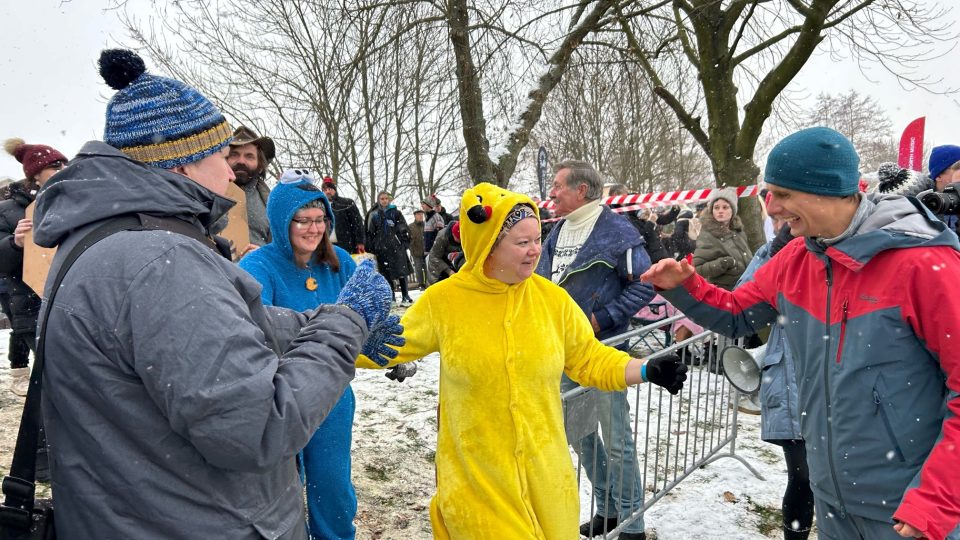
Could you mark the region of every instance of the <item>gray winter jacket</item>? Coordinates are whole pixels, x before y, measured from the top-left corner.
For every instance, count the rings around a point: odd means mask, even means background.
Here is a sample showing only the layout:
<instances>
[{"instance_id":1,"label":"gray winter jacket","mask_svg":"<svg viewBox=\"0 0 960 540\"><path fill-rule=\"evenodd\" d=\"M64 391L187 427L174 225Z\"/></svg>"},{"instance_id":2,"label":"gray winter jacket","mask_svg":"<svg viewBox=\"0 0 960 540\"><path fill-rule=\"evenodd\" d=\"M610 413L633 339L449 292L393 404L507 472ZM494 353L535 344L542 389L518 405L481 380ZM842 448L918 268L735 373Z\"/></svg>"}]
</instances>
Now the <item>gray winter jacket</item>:
<instances>
[{"instance_id":1,"label":"gray winter jacket","mask_svg":"<svg viewBox=\"0 0 960 540\"><path fill-rule=\"evenodd\" d=\"M960 351L956 344L956 325L960 317L960 240L914 198L870 194L861 199L862 221L855 220L840 240L826 247L818 238L795 239L756 271L752 279L732 292L711 286L696 273L678 287L661 294L697 323L731 337L748 335L777 320L783 324L796 369L802 435L805 440L811 487L816 499L837 509L841 518L849 514L877 521L900 520L915 526L931 539L960 539Z\"/></svg>"},{"instance_id":2,"label":"gray winter jacket","mask_svg":"<svg viewBox=\"0 0 960 540\"><path fill-rule=\"evenodd\" d=\"M302 491L293 457L305 445L354 376L354 360L368 331L361 317L343 306L329 306L307 314L262 306L259 284L242 270L194 239L163 231L129 231L115 234L88 249L71 268L58 292L48 322L43 401L60 538L158 538L305 539ZM231 204L183 176L146 166L101 143L92 141L38 196L34 224L36 241L43 246L60 246L49 276L55 276L65 253L99 221L129 212L178 217L206 230Z\"/></svg>"}]
</instances>

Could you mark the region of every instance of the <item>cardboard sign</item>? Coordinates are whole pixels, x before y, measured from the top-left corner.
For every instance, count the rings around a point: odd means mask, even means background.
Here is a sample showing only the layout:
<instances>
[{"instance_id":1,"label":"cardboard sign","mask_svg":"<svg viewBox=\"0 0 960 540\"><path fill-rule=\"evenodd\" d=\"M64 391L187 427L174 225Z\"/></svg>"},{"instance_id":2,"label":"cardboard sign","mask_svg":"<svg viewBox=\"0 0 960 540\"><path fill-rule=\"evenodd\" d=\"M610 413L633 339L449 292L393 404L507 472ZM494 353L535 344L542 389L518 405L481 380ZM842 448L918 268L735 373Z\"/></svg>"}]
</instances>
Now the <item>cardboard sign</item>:
<instances>
[{"instance_id":1,"label":"cardboard sign","mask_svg":"<svg viewBox=\"0 0 960 540\"><path fill-rule=\"evenodd\" d=\"M42 296L45 283L57 248L46 248L36 245L32 239L32 230L26 234L24 241L23 274L23 280L37 295ZM32 220L35 203L31 203L25 210L25 218Z\"/></svg>"},{"instance_id":2,"label":"cardboard sign","mask_svg":"<svg viewBox=\"0 0 960 540\"><path fill-rule=\"evenodd\" d=\"M234 183L230 183L227 189L225 196L237 203L228 212L228 225L219 235L233 242L236 253L241 253L249 243L249 231L247 219L246 196L243 190Z\"/></svg>"}]
</instances>

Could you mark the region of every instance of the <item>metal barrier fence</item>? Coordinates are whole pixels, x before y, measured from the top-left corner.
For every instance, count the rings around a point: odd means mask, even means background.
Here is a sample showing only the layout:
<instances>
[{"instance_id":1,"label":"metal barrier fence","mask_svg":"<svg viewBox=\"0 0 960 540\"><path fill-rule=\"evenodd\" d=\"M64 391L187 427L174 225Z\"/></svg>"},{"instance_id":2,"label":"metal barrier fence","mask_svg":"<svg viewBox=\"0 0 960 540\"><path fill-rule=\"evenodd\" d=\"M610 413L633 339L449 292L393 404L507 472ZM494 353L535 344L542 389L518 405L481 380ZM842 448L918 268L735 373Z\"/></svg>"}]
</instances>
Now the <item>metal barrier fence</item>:
<instances>
[{"instance_id":1,"label":"metal barrier fence","mask_svg":"<svg viewBox=\"0 0 960 540\"><path fill-rule=\"evenodd\" d=\"M624 398L591 388L576 387L563 393L564 415L568 441L574 448L579 482L590 482L588 493L614 500L617 505L637 509L609 531L602 531L606 539L614 538L694 471L722 458L731 458L740 462L760 480L764 477L749 463L736 453L738 402L740 395L727 381L719 364L719 353L734 341L712 332L704 332L671 344L670 326L684 315L661 319L606 340L606 344L630 350L632 356L654 358L676 353L690 366L683 389L675 397L656 385L645 384L629 389ZM590 500L581 500L581 507L590 507L590 517L596 513L596 497L588 495ZM599 489L588 478L588 472L599 477ZM639 482L633 482L631 475L635 463ZM609 516L618 515L618 507L606 509ZM626 432L630 434L637 447L634 451ZM615 471L619 471L619 482L612 482ZM623 410L625 402L629 404L629 415ZM612 492L614 483L620 486L616 493Z\"/></svg>"}]
</instances>

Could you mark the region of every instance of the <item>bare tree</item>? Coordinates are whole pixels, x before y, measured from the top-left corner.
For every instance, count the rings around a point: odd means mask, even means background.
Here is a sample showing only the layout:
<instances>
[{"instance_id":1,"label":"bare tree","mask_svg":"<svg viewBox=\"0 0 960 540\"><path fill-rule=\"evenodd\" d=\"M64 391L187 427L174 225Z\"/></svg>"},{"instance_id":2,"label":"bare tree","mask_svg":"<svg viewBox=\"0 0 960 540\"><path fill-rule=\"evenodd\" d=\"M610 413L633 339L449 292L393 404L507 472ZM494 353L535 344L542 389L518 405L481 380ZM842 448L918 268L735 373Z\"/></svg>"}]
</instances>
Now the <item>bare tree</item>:
<instances>
[{"instance_id":1,"label":"bare tree","mask_svg":"<svg viewBox=\"0 0 960 540\"><path fill-rule=\"evenodd\" d=\"M579 47L566 73L545 104L542 118L534 131L534 137L556 156L584 159L595 164L599 171L612 180L624 184L634 192L648 192L697 186L706 181L710 167L705 155L667 107L654 94L645 75L637 65L622 54L609 48L589 44ZM698 89L692 84L688 87L694 92Z\"/></svg>"},{"instance_id":2,"label":"bare tree","mask_svg":"<svg viewBox=\"0 0 960 540\"><path fill-rule=\"evenodd\" d=\"M281 163L306 166L331 174L346 191L355 193L362 207L371 207L378 191L417 195L440 186L448 174L459 169L465 155L456 135L457 117L447 113L443 121L434 120L457 105L448 73L449 52L441 26L424 27L404 41L391 40L406 24L421 17L416 6L399 6L390 11L348 9L322 0L265 0L254 3L224 0L215 4L202 1L156 3L153 16L140 21L121 9L120 15L136 45L166 72L193 85L213 99L228 116L273 137L278 143Z\"/></svg>"},{"instance_id":3,"label":"bare tree","mask_svg":"<svg viewBox=\"0 0 960 540\"><path fill-rule=\"evenodd\" d=\"M860 94L853 89L846 93L837 95L827 94L820 94L813 108L809 111L805 122L807 126L825 126L835 129L851 140L860 155L860 169L864 172L875 172L881 163L897 160L898 145L892 130L892 123L883 108L869 96Z\"/></svg>"},{"instance_id":4,"label":"bare tree","mask_svg":"<svg viewBox=\"0 0 960 540\"><path fill-rule=\"evenodd\" d=\"M936 2L923 3L910 0L736 0L721 2L714 0L675 0L662 2L643 16L638 16L632 2L626 0L616 6L620 26L628 40L630 51L652 82L656 94L666 103L710 158L718 186L748 185L756 181L760 171L754 160L755 148L776 102L816 49L825 47L827 51L846 50L859 60L876 62L901 77L905 84L927 86L935 82L918 77L916 70L923 60L940 53L950 30L943 27L944 9ZM689 102L676 92L678 81L670 77L670 64L677 58L683 59L693 68L704 99L702 104ZM763 240L757 204L751 200L741 206L751 243L758 246Z\"/></svg>"}]
</instances>

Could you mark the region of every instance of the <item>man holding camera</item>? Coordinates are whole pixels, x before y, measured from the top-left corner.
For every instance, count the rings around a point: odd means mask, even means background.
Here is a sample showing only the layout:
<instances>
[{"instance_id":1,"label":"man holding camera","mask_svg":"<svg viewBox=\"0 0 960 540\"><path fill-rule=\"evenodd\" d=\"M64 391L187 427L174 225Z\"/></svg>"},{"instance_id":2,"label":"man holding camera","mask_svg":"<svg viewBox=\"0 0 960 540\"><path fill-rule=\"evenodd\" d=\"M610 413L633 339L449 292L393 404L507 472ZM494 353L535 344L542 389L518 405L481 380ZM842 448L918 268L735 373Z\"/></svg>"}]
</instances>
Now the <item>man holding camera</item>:
<instances>
[{"instance_id":1,"label":"man holding camera","mask_svg":"<svg viewBox=\"0 0 960 540\"><path fill-rule=\"evenodd\" d=\"M782 140L770 153L764 176L772 194L767 212L786 221L795 238L755 274L753 280L730 292L708 284L686 261L662 260L641 277L663 290L663 296L698 323L729 336L749 335L779 319L794 353L803 434L821 538L960 538L960 350L957 343L960 302L953 301L960 278L960 243L955 233L913 199L892 195L858 193L859 159L850 141L835 131L820 127L799 131Z\"/></svg>"},{"instance_id":2,"label":"man holding camera","mask_svg":"<svg viewBox=\"0 0 960 540\"><path fill-rule=\"evenodd\" d=\"M928 165L929 177L934 186L935 193L921 194L921 201L937 214L948 226L952 230L956 232L960 223L960 219L957 214L960 213L960 194L952 184L960 183L960 146L948 145L934 147L931 152Z\"/></svg>"}]
</instances>

